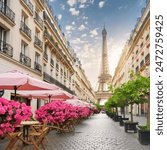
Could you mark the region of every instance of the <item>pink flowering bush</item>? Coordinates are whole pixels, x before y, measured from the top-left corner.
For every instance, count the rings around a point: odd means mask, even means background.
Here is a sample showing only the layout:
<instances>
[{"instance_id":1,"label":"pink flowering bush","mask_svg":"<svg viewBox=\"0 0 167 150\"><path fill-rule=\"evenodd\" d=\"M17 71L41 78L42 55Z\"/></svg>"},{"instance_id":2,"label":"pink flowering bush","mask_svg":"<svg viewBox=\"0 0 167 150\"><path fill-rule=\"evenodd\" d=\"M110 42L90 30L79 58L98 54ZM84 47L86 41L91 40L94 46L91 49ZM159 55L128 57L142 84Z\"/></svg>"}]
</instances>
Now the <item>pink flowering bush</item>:
<instances>
[{"instance_id":1,"label":"pink flowering bush","mask_svg":"<svg viewBox=\"0 0 167 150\"><path fill-rule=\"evenodd\" d=\"M62 123L69 119L70 118L78 118L78 116L73 107L72 106L61 101L52 101L52 102L45 105L39 108L35 113L35 118L40 122L45 122L47 119L48 123L53 124Z\"/></svg>"},{"instance_id":2,"label":"pink flowering bush","mask_svg":"<svg viewBox=\"0 0 167 150\"><path fill-rule=\"evenodd\" d=\"M4 135L7 132L13 132L18 125L20 125L21 121L26 120L30 120L31 115L32 117L31 107L26 105L25 103L20 103L16 101L12 100L10 101L6 99L2 98L0 98L0 136Z\"/></svg>"},{"instance_id":3,"label":"pink flowering bush","mask_svg":"<svg viewBox=\"0 0 167 150\"><path fill-rule=\"evenodd\" d=\"M72 106L71 104L68 104L62 101L52 101L52 102L45 105L39 108L35 113L35 118L40 122L45 122L47 120L49 124L59 124L59 125L67 122L71 120L76 120L82 118L87 118L91 113L90 109L85 107Z\"/></svg>"}]
</instances>

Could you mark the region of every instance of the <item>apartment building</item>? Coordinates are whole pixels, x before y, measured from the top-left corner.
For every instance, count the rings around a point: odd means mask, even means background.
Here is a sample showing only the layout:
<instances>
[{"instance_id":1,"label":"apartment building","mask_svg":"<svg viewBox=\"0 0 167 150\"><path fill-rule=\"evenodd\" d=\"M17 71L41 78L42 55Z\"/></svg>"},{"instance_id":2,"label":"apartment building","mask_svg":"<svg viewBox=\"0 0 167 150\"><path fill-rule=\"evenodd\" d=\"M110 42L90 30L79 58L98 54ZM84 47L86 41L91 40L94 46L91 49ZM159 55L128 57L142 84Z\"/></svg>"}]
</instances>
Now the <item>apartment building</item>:
<instances>
[{"instance_id":1,"label":"apartment building","mask_svg":"<svg viewBox=\"0 0 167 150\"><path fill-rule=\"evenodd\" d=\"M141 17L138 18L134 30L132 30L129 40L128 40L123 49L122 52L119 62L115 70L115 73L112 82L114 88L118 87L122 84L126 82L130 79L130 72L132 71L137 74L138 73L148 77L150 76L150 1L148 0L145 8L142 9L141 13ZM147 111L147 104L140 104L139 106L135 106L134 109L134 113L137 114L145 114ZM129 112L129 109L127 109L127 112Z\"/></svg>"},{"instance_id":2,"label":"apartment building","mask_svg":"<svg viewBox=\"0 0 167 150\"><path fill-rule=\"evenodd\" d=\"M0 0L0 73L6 72L12 70L18 70L28 74L34 77L57 85L68 92L86 100L95 99L94 93L88 80L86 76L85 77L82 68L76 71L76 55L70 45L61 29L57 19L47 1L48 0ZM85 97L81 97L82 94L75 89L79 85L83 90L85 87ZM10 91L5 91L5 97L9 99L11 98L12 92ZM83 80L78 80L76 85L77 78L76 74L82 74L81 79ZM32 104L35 110L38 101L32 101L31 106ZM83 85L86 84L87 86Z\"/></svg>"}]
</instances>

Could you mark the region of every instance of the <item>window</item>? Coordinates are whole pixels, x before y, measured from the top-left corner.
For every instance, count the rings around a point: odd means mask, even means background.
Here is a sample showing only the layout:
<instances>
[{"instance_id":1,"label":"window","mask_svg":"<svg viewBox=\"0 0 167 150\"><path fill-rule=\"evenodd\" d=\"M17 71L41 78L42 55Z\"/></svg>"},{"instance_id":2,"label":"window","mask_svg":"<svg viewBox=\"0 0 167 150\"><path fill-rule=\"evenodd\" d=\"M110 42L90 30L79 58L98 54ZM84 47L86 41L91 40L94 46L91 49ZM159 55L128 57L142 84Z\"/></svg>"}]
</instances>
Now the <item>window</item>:
<instances>
[{"instance_id":1,"label":"window","mask_svg":"<svg viewBox=\"0 0 167 150\"><path fill-rule=\"evenodd\" d=\"M52 77L53 74L53 70L51 68L50 73Z\"/></svg>"},{"instance_id":2,"label":"window","mask_svg":"<svg viewBox=\"0 0 167 150\"><path fill-rule=\"evenodd\" d=\"M47 45L45 43L44 49L44 53L48 54L47 53Z\"/></svg>"},{"instance_id":3,"label":"window","mask_svg":"<svg viewBox=\"0 0 167 150\"><path fill-rule=\"evenodd\" d=\"M149 61L150 59L150 55L149 52L145 58L145 62Z\"/></svg>"},{"instance_id":4,"label":"window","mask_svg":"<svg viewBox=\"0 0 167 150\"><path fill-rule=\"evenodd\" d=\"M24 55L28 54L27 53L27 45L23 40L21 43L21 53Z\"/></svg>"},{"instance_id":5,"label":"window","mask_svg":"<svg viewBox=\"0 0 167 150\"><path fill-rule=\"evenodd\" d=\"M59 65L60 64L56 63L56 71L59 72Z\"/></svg>"},{"instance_id":6,"label":"window","mask_svg":"<svg viewBox=\"0 0 167 150\"><path fill-rule=\"evenodd\" d=\"M135 70L136 74L139 72L139 66L137 66Z\"/></svg>"},{"instance_id":7,"label":"window","mask_svg":"<svg viewBox=\"0 0 167 150\"><path fill-rule=\"evenodd\" d=\"M46 64L44 64L43 67L43 71L46 72Z\"/></svg>"},{"instance_id":8,"label":"window","mask_svg":"<svg viewBox=\"0 0 167 150\"><path fill-rule=\"evenodd\" d=\"M36 52L35 55L35 62L39 64L40 60L40 54Z\"/></svg>"},{"instance_id":9,"label":"window","mask_svg":"<svg viewBox=\"0 0 167 150\"><path fill-rule=\"evenodd\" d=\"M6 39L6 30L0 26L0 41L4 41L5 43Z\"/></svg>"},{"instance_id":10,"label":"window","mask_svg":"<svg viewBox=\"0 0 167 150\"><path fill-rule=\"evenodd\" d=\"M35 36L39 38L40 31L36 28L35 31Z\"/></svg>"},{"instance_id":11,"label":"window","mask_svg":"<svg viewBox=\"0 0 167 150\"><path fill-rule=\"evenodd\" d=\"M143 41L140 46L141 49L143 46Z\"/></svg>"},{"instance_id":12,"label":"window","mask_svg":"<svg viewBox=\"0 0 167 150\"><path fill-rule=\"evenodd\" d=\"M63 69L61 67L61 75L63 75Z\"/></svg>"},{"instance_id":13,"label":"window","mask_svg":"<svg viewBox=\"0 0 167 150\"><path fill-rule=\"evenodd\" d=\"M28 18L28 16L23 12L22 11L22 16L21 21L26 24L27 24Z\"/></svg>"},{"instance_id":14,"label":"window","mask_svg":"<svg viewBox=\"0 0 167 150\"><path fill-rule=\"evenodd\" d=\"M145 39L146 41L149 37L149 34L148 33Z\"/></svg>"},{"instance_id":15,"label":"window","mask_svg":"<svg viewBox=\"0 0 167 150\"><path fill-rule=\"evenodd\" d=\"M142 60L140 64L140 68L143 67L144 64L144 60Z\"/></svg>"},{"instance_id":16,"label":"window","mask_svg":"<svg viewBox=\"0 0 167 150\"><path fill-rule=\"evenodd\" d=\"M67 79L68 77L68 69L67 71Z\"/></svg>"}]
</instances>

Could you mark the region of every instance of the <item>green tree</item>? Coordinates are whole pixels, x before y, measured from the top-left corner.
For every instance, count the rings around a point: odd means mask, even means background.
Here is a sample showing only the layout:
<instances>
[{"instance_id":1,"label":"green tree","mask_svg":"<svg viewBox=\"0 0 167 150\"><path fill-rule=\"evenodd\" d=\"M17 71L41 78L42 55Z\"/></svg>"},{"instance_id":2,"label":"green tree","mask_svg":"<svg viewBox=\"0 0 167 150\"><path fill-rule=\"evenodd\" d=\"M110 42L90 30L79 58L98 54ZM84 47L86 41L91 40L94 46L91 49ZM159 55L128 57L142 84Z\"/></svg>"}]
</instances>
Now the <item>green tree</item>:
<instances>
[{"instance_id":1,"label":"green tree","mask_svg":"<svg viewBox=\"0 0 167 150\"><path fill-rule=\"evenodd\" d=\"M142 75L136 75L133 79L128 81L128 82L123 85L123 95L127 97L126 98L128 105L130 105L131 119L132 123L133 121L133 104L137 104L142 103L147 101L146 96L149 92L150 88L150 82L149 78L141 76Z\"/></svg>"}]
</instances>

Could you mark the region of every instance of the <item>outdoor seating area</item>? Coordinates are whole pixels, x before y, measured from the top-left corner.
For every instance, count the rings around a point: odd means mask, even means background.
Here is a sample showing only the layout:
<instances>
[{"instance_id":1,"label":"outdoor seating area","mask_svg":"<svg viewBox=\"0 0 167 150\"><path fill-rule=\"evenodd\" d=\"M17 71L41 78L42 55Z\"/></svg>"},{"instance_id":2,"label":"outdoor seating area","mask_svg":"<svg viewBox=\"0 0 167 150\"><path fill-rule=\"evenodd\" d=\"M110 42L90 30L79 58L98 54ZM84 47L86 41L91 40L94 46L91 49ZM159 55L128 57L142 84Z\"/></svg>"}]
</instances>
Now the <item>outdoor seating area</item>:
<instances>
[{"instance_id":1,"label":"outdoor seating area","mask_svg":"<svg viewBox=\"0 0 167 150\"><path fill-rule=\"evenodd\" d=\"M31 77L25 74L21 73L17 71L7 72L9 73L0 74L0 89L14 90L15 96L16 97L17 90L19 91L17 95L30 98L40 98L44 100L48 100L48 103L47 103L36 110L34 114L32 112L32 108L26 104L21 102L17 101L17 99L13 100L6 99L4 98L0 98L0 141L7 140L7 145L3 148L6 150L19 149L20 145L23 147L27 145L32 145L34 149L39 150L41 146L44 148L43 139L47 140L47 135L50 131L54 130L59 133L69 132L73 132L75 129L75 125L88 118L96 112L97 112L96 107L88 103L78 100L76 96L64 91L55 85L44 82ZM25 89L27 91L20 92Z\"/></svg>"}]
</instances>

